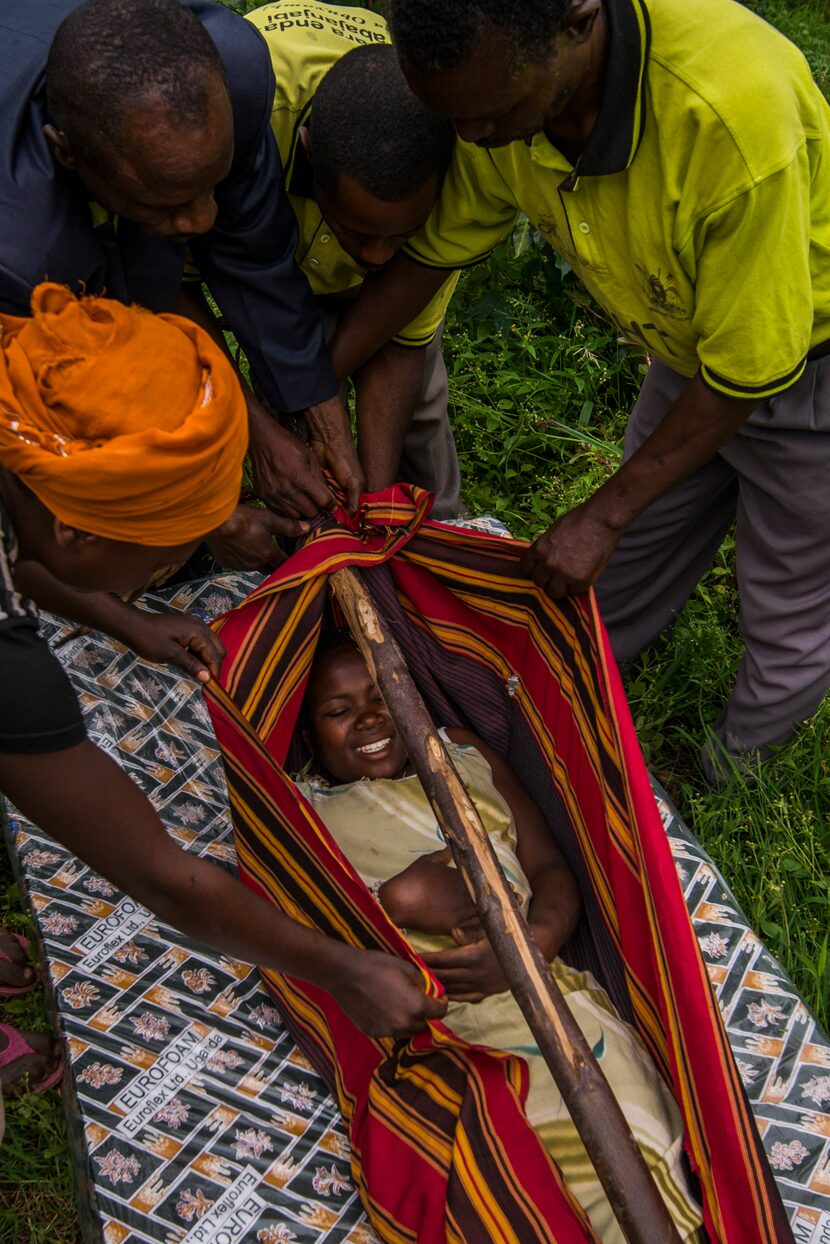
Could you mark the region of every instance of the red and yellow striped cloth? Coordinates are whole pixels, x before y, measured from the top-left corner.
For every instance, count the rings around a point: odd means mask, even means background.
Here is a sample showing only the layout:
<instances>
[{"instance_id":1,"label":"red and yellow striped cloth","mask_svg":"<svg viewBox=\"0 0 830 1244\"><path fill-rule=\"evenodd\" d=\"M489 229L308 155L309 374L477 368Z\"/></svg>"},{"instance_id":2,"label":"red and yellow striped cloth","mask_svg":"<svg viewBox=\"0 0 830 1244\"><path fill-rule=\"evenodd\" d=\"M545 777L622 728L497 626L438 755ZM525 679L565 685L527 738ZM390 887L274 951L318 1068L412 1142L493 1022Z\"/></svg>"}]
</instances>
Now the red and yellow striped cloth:
<instances>
[{"instance_id":1,"label":"red and yellow striped cloth","mask_svg":"<svg viewBox=\"0 0 830 1244\"><path fill-rule=\"evenodd\" d=\"M766 1244L791 1238L706 974L618 678L592 596L551 602L518 569L524 543L425 522L432 498L419 490L399 486L368 498L356 518L339 511L303 548L218 625L228 650L221 685L206 688L227 777L243 880L298 920L349 943L418 960L286 776L302 761L295 727L317 638L330 598L328 575L342 566L357 566L400 646L436 723L471 728L506 758L539 805L581 885L585 916L562 958L598 975L623 1016L634 1022L680 1103L687 1129L687 1150L702 1187L707 1230L721 1244ZM569 1243L595 1238L521 1109L527 1081L524 1063L512 1055L466 1046L438 1023L408 1042L364 1037L324 991L268 971L265 977L301 1047L332 1085L350 1133L354 1179L374 1227L389 1244ZM422 967L430 991L441 988Z\"/></svg>"}]
</instances>

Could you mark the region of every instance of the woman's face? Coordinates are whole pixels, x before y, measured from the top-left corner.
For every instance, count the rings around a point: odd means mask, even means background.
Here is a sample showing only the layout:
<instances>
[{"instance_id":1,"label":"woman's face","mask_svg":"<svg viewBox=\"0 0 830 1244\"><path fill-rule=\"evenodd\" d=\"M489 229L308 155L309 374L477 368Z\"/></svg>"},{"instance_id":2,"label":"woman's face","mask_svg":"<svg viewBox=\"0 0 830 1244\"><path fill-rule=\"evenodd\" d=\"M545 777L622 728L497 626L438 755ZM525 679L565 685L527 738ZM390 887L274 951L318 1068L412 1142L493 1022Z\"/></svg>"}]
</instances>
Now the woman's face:
<instances>
[{"instance_id":1,"label":"woman's face","mask_svg":"<svg viewBox=\"0 0 830 1244\"><path fill-rule=\"evenodd\" d=\"M384 702L371 677L362 657L356 649L345 647L332 649L316 662L306 693L309 740L319 765L329 777L341 784L365 778L391 778L399 776L407 765L407 755Z\"/></svg>"}]
</instances>

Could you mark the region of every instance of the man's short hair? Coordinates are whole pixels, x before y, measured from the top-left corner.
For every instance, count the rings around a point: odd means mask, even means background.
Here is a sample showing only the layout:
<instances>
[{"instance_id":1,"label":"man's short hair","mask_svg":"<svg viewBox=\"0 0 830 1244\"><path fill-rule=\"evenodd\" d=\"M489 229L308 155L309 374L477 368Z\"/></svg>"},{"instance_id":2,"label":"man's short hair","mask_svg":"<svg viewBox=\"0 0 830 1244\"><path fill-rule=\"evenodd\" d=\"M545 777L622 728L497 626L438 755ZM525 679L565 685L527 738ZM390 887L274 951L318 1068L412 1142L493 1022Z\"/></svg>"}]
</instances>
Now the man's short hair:
<instances>
[{"instance_id":1,"label":"man's short hair","mask_svg":"<svg viewBox=\"0 0 830 1244\"><path fill-rule=\"evenodd\" d=\"M315 177L327 194L335 196L340 179L348 175L368 193L385 202L399 202L417 193L432 176L443 177L452 155L454 133L450 123L430 110L411 92L400 69L394 49L389 44L360 46L348 52L329 70L315 92L310 119L311 151Z\"/></svg>"},{"instance_id":2,"label":"man's short hair","mask_svg":"<svg viewBox=\"0 0 830 1244\"><path fill-rule=\"evenodd\" d=\"M46 77L48 108L52 120L66 134L78 154L96 163L106 163L117 150L125 123L147 97L160 98L181 125L196 125L203 119L208 105L210 77L217 75L225 82L225 71L216 48L199 19L177 0L87 0L67 16L57 30L48 55Z\"/></svg>"},{"instance_id":3,"label":"man's short hair","mask_svg":"<svg viewBox=\"0 0 830 1244\"><path fill-rule=\"evenodd\" d=\"M496 33L506 42L511 69L548 60L571 0L387 0L387 12L394 43L403 64L419 72L443 72L459 68L469 60L480 38L485 34Z\"/></svg>"}]
</instances>

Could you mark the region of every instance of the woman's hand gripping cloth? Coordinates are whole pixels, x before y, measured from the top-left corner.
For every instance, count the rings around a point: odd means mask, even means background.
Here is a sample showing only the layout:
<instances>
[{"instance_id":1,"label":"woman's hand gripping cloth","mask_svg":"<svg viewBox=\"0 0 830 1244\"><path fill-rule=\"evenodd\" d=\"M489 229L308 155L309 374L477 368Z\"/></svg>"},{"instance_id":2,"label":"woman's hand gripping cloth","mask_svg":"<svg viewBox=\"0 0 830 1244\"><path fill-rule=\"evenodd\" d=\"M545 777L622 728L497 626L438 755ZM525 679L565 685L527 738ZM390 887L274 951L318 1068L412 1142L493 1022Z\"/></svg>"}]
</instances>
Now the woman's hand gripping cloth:
<instances>
[{"instance_id":1,"label":"woman's hand gripping cloth","mask_svg":"<svg viewBox=\"0 0 830 1244\"><path fill-rule=\"evenodd\" d=\"M229 517L238 502L242 461L248 444L245 401L229 359L200 327L176 315L157 315L104 298L76 298L66 287L42 283L32 294L32 318L0 315L0 460L60 521L101 537L152 546L182 545L215 529Z\"/></svg>"}]
</instances>

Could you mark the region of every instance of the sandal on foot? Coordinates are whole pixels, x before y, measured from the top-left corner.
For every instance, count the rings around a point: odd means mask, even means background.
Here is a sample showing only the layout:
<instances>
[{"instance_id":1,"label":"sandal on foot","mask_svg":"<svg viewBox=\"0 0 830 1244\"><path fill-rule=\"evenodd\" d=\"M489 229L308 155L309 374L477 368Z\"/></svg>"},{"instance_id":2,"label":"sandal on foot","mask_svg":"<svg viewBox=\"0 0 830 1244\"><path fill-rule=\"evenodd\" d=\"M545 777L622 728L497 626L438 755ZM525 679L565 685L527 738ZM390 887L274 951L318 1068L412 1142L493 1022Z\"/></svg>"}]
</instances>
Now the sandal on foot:
<instances>
[{"instance_id":1,"label":"sandal on foot","mask_svg":"<svg viewBox=\"0 0 830 1244\"><path fill-rule=\"evenodd\" d=\"M21 996L30 992L41 984L41 975L35 968L33 979L24 985L16 986L5 984L0 984L0 998L7 998ZM3 929L6 936L17 942L24 952L28 951L30 944L29 940L23 936ZM0 945L0 961L7 962L15 962L7 952ZM31 966L28 962L21 967L27 967Z\"/></svg>"},{"instance_id":2,"label":"sandal on foot","mask_svg":"<svg viewBox=\"0 0 830 1244\"><path fill-rule=\"evenodd\" d=\"M0 1022L0 1032L6 1039L6 1046L0 1050L0 1069L9 1066L18 1060L30 1055L45 1057L42 1053L31 1046L19 1030L7 1024ZM43 1093L59 1084L63 1076L64 1068L62 1057L59 1055L57 1063L41 1080L35 1083L30 1080L28 1087L30 1092L37 1093Z\"/></svg>"}]
</instances>

